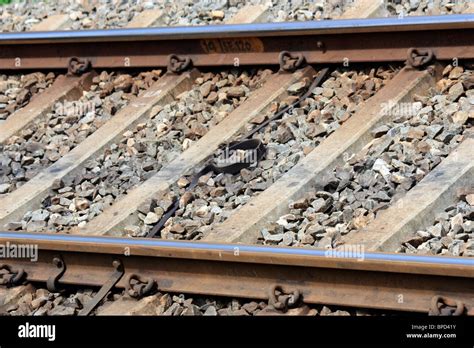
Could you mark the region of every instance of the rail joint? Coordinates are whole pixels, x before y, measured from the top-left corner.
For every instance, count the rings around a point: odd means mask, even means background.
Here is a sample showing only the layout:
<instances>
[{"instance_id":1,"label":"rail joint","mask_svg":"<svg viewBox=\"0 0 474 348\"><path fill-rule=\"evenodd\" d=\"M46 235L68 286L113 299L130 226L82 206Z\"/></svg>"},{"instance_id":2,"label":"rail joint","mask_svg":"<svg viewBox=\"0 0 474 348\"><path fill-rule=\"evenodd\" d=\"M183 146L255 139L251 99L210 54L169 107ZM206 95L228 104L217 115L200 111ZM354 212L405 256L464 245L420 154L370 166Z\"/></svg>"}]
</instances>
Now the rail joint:
<instances>
[{"instance_id":1,"label":"rail joint","mask_svg":"<svg viewBox=\"0 0 474 348\"><path fill-rule=\"evenodd\" d=\"M7 264L0 264L0 270L5 270L8 272L0 274L2 276L0 279L0 285L5 285L8 287L13 287L13 286L21 284L22 282L26 277L26 272L22 269L20 269L16 270L9 265Z\"/></svg>"},{"instance_id":2,"label":"rail joint","mask_svg":"<svg viewBox=\"0 0 474 348\"><path fill-rule=\"evenodd\" d=\"M408 48L406 65L410 67L419 69L424 67L435 59L434 51L431 49L430 49Z\"/></svg>"},{"instance_id":3,"label":"rail joint","mask_svg":"<svg viewBox=\"0 0 474 348\"><path fill-rule=\"evenodd\" d=\"M68 70L67 75L70 76L80 76L91 69L92 65L90 60L86 58L71 57L68 63Z\"/></svg>"},{"instance_id":4,"label":"rail joint","mask_svg":"<svg viewBox=\"0 0 474 348\"><path fill-rule=\"evenodd\" d=\"M430 316L458 316L462 315L465 311L465 304L461 301L451 298L443 296L434 296L431 301L429 313Z\"/></svg>"},{"instance_id":5,"label":"rail joint","mask_svg":"<svg viewBox=\"0 0 474 348\"><path fill-rule=\"evenodd\" d=\"M269 293L269 306L273 307L274 309L279 310L286 312L288 308L292 308L297 307L302 299L301 293L298 289L289 293L284 293L282 286L277 284L271 287Z\"/></svg>"},{"instance_id":6,"label":"rail joint","mask_svg":"<svg viewBox=\"0 0 474 348\"><path fill-rule=\"evenodd\" d=\"M173 73L178 74L183 72L187 70L192 67L192 61L190 57L186 56L181 57L175 54L170 54L168 58L167 70Z\"/></svg>"},{"instance_id":7,"label":"rail joint","mask_svg":"<svg viewBox=\"0 0 474 348\"><path fill-rule=\"evenodd\" d=\"M126 289L129 295L134 298L140 298L151 294L153 290L157 287L157 282L152 278L142 278L139 274L132 273L127 277L126 284Z\"/></svg>"},{"instance_id":8,"label":"rail joint","mask_svg":"<svg viewBox=\"0 0 474 348\"><path fill-rule=\"evenodd\" d=\"M279 60L280 70L282 71L289 72L293 72L298 69L303 67L306 63L306 60L302 53L293 54L288 51L281 51L279 55Z\"/></svg>"}]
</instances>

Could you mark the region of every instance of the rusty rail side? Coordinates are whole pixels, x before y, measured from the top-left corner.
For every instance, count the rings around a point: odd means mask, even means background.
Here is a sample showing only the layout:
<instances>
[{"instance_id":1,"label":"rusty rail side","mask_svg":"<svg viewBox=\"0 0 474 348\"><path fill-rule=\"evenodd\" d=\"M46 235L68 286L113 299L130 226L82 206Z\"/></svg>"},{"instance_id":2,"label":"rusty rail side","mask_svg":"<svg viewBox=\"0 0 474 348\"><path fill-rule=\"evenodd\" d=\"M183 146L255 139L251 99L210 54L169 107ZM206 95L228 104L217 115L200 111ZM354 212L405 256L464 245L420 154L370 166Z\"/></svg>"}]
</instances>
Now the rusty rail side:
<instances>
[{"instance_id":1,"label":"rusty rail side","mask_svg":"<svg viewBox=\"0 0 474 348\"><path fill-rule=\"evenodd\" d=\"M362 253L355 257L337 257L324 250L301 248L264 247L234 244L219 244L106 237L89 237L54 234L40 234L0 232L0 244L11 246L29 244L38 246L39 254L35 263L28 259L10 258L1 261L17 269L23 269L30 281L44 282L58 272L52 261L54 256L61 255L68 269L59 281L64 284L78 284L88 286L101 286L108 278L112 270L112 261L118 259L123 263L125 275L116 286L124 288L126 275L134 273L156 280L161 291L217 296L223 296L260 299L267 299L270 288L278 284L286 291L300 290L305 302L403 311L428 312L433 296L443 296L462 301L469 312L474 308L474 260L456 257L428 257L409 255L374 253Z\"/></svg>"},{"instance_id":2,"label":"rusty rail side","mask_svg":"<svg viewBox=\"0 0 474 348\"><path fill-rule=\"evenodd\" d=\"M474 59L472 40L474 33L474 15L454 15L450 16L409 18L401 20L393 19L370 19L291 23L271 23L230 25L183 28L152 28L73 32L65 34L61 32L25 33L14 33L0 34L0 69L41 69L66 68L70 58L75 56L89 59L95 68L112 68L163 67L167 65L169 54L183 55L190 58L195 66L213 66L234 65L237 58L239 65L277 65L279 52L284 50L303 54L307 62L313 64L342 63L349 59L351 63L402 61L406 60L408 49L412 47L431 49L438 60L465 59Z\"/></svg>"}]
</instances>

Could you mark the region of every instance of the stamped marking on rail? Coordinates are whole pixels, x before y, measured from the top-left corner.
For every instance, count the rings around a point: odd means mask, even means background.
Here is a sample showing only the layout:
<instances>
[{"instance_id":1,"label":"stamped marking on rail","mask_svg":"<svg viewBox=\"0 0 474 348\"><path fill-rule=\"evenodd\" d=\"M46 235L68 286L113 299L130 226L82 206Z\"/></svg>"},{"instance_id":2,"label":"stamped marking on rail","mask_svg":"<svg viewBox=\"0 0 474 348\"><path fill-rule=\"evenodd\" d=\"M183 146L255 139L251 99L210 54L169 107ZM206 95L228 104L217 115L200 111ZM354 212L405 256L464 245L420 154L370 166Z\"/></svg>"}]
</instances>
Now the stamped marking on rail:
<instances>
[{"instance_id":1,"label":"stamped marking on rail","mask_svg":"<svg viewBox=\"0 0 474 348\"><path fill-rule=\"evenodd\" d=\"M200 41L201 46L205 53L211 54L214 53L237 53L260 52L264 52L264 46L261 40L257 38L235 38L233 39L204 39Z\"/></svg>"}]
</instances>

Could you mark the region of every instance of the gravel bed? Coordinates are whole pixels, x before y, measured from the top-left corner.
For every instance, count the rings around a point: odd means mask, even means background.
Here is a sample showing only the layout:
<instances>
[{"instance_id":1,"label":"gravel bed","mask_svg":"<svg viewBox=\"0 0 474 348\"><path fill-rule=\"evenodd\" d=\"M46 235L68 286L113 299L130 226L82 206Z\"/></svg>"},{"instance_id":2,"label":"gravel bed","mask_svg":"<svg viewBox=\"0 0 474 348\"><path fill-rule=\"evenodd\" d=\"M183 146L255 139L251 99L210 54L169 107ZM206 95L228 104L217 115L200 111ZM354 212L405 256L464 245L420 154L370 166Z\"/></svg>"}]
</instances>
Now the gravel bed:
<instances>
[{"instance_id":1,"label":"gravel bed","mask_svg":"<svg viewBox=\"0 0 474 348\"><path fill-rule=\"evenodd\" d=\"M269 307L267 302L225 298L191 297L183 294L175 295L167 293L156 293L138 300L130 297L125 292L109 294L105 300L91 315L153 315L176 316L240 316L263 315L292 315L321 316L354 316L385 315L389 312L362 309L330 307L322 305L309 305L301 304L297 307L284 312ZM35 288L32 284L27 284L8 289L0 286L0 315L23 316L48 316L77 315L83 306L97 293L92 289L68 290L63 293L52 293L43 288Z\"/></svg>"},{"instance_id":2,"label":"gravel bed","mask_svg":"<svg viewBox=\"0 0 474 348\"><path fill-rule=\"evenodd\" d=\"M21 131L20 135L11 137L4 144L0 144L0 197L14 190L36 175L37 173L51 165L79 144L88 136L92 134L119 110L128 103L129 99L148 87L160 76L160 70L149 72L134 75L102 72L99 76L95 77L90 91L84 92L81 98L73 102L58 103L46 117Z\"/></svg>"},{"instance_id":3,"label":"gravel bed","mask_svg":"<svg viewBox=\"0 0 474 348\"><path fill-rule=\"evenodd\" d=\"M23 75L6 75L0 74L0 121L5 120L18 109L27 105L33 96L41 93L53 83L56 77L54 73L42 74L44 73L39 72Z\"/></svg>"},{"instance_id":4,"label":"gravel bed","mask_svg":"<svg viewBox=\"0 0 474 348\"><path fill-rule=\"evenodd\" d=\"M306 21L337 18L352 4L352 0L329 0L309 1L305 0L297 1L290 1L272 0L272 6L269 11L268 22L275 22Z\"/></svg>"},{"instance_id":5,"label":"gravel bed","mask_svg":"<svg viewBox=\"0 0 474 348\"><path fill-rule=\"evenodd\" d=\"M443 212L437 215L433 224L425 229L417 231L416 233L403 243L398 252L414 254L426 254L474 257L474 189L470 189L465 194L461 194L461 199L455 204L446 208Z\"/></svg>"},{"instance_id":6,"label":"gravel bed","mask_svg":"<svg viewBox=\"0 0 474 348\"><path fill-rule=\"evenodd\" d=\"M161 231L161 239L199 239L208 232L212 224L222 222L236 209L264 190L291 168L302 158L339 127L357 109L358 105L376 92L394 74L393 70L373 69L369 71L336 71L319 87L314 90L312 96L306 99L301 107L297 107L283 116L282 122L274 122L266 127L263 131L253 135L267 145L267 154L255 167L241 170L238 175L209 173L200 177L198 186L191 191L184 192L192 178L188 176L180 179L177 184L170 192L143 208L139 216L141 220L139 236L145 235L168 208L176 198L180 198L180 207ZM273 112L293 102L311 83L305 80L294 84L288 89L291 96L280 105L273 105ZM270 115L261 115L252 120L248 130L265 121ZM137 226L129 226L128 230L137 230Z\"/></svg>"},{"instance_id":7,"label":"gravel bed","mask_svg":"<svg viewBox=\"0 0 474 348\"><path fill-rule=\"evenodd\" d=\"M389 0L386 2L388 14L391 16L398 16L400 17L408 15L408 16L437 15L462 14L467 8L470 0L451 1L453 0L439 0L437 4L434 0Z\"/></svg>"},{"instance_id":8,"label":"gravel bed","mask_svg":"<svg viewBox=\"0 0 474 348\"><path fill-rule=\"evenodd\" d=\"M65 13L69 15L69 20L64 29L69 30L94 29L105 29L125 27L136 15L145 10L154 9L161 9L164 13L159 25L168 26L221 24L233 17L242 7L248 4L263 4L268 0L254 0L250 1L240 0L183 0L178 2L169 0L131 1L121 1L117 4L111 0L96 2L92 5L71 1L55 1L33 1L26 6L20 2L14 2L8 5L0 6L0 31L6 32L17 31L28 31L37 23L52 15ZM272 0L267 20L271 22L316 20L334 18L340 15L351 2L350 0L303 1L288 1Z\"/></svg>"},{"instance_id":9,"label":"gravel bed","mask_svg":"<svg viewBox=\"0 0 474 348\"><path fill-rule=\"evenodd\" d=\"M169 0L127 1L121 1L103 0L89 5L85 2L53 0L55 1L39 1L29 2L27 7L22 1L15 1L11 4L0 6L0 31L6 32L31 30L32 26L40 22L49 16L57 14L68 14L69 22L64 28L70 30L93 29L105 29L125 27L135 16L145 10L152 9L161 9L165 14L159 22L162 26L220 24L233 17L245 4L263 4L268 0L219 0L215 1L207 0L182 0L178 2ZM353 0L320 0L316 1L302 0L271 0L271 5L267 19L268 22L301 21L316 20L337 18L353 4ZM387 0L386 4L388 16L456 14L463 13L469 4L467 0L458 1L440 0L438 5L431 0Z\"/></svg>"},{"instance_id":10,"label":"gravel bed","mask_svg":"<svg viewBox=\"0 0 474 348\"><path fill-rule=\"evenodd\" d=\"M171 1L167 1L164 6L167 15L162 20L164 25L171 26L200 25L213 24L223 24L237 13L239 9L245 5L245 1L240 0L228 1L222 0L210 1L203 0L199 1L181 1L177 2Z\"/></svg>"},{"instance_id":11,"label":"gravel bed","mask_svg":"<svg viewBox=\"0 0 474 348\"><path fill-rule=\"evenodd\" d=\"M160 20L159 25L164 26L191 25L220 24L234 15L242 7L247 3L243 0L218 1L202 0L185 0L177 2L169 0L161 1L154 0L146 1L116 1L108 0L97 2L91 2L92 5L75 1L40 1L30 2L27 7L21 2L14 2L8 5L0 6L0 31L6 32L17 31L29 31L36 24L50 16L58 14L68 14L69 20L63 29L68 30L101 29L123 28L137 15L143 11L153 9L161 9L165 14Z\"/></svg>"},{"instance_id":12,"label":"gravel bed","mask_svg":"<svg viewBox=\"0 0 474 348\"><path fill-rule=\"evenodd\" d=\"M221 4L210 1L181 1L177 2L171 1L116 1L108 0L99 2L95 1L90 5L76 1L56 1L37 1L29 3L27 7L23 2L15 2L9 5L0 6L0 18L2 22L0 30L5 32L18 31L28 31L36 24L52 15L61 14L68 14L69 20L64 29L69 30L96 29L107 29L124 27L138 14L145 10L152 9L162 9L165 13L162 25L185 25L216 24L221 23L225 16L232 16L238 9L234 6L228 6L226 1Z\"/></svg>"},{"instance_id":13,"label":"gravel bed","mask_svg":"<svg viewBox=\"0 0 474 348\"><path fill-rule=\"evenodd\" d=\"M86 2L72 1L63 1L56 0L52 1L30 1L26 7L23 1L16 1L8 5L0 6L0 17L1 21L0 30L4 32L19 31L30 31L35 24L39 23L50 16L58 14L68 14L69 20L64 29L72 30L91 29L106 29L123 27L131 21L135 15L147 8L152 8L156 6L153 1L144 3L135 1L92 1L93 5L89 6Z\"/></svg>"},{"instance_id":14,"label":"gravel bed","mask_svg":"<svg viewBox=\"0 0 474 348\"><path fill-rule=\"evenodd\" d=\"M33 2L26 6L17 2L0 7L0 17L2 21L0 31L29 31L33 26L51 15L69 13L69 22L65 28L70 30L91 29L104 29L125 27L136 15L145 10L152 9L160 9L164 11L164 15L160 20L160 25L167 26L221 24L230 19L243 7L248 4L264 4L268 0L219 0L215 1L205 0L185 0L177 2L169 0L161 1L121 1L118 5L114 5L111 0L103 1L88 7L76 1L46 1ZM330 0L312 1L304 0L290 1L272 0L266 21L273 22L318 20L335 18L339 16L352 4L352 0Z\"/></svg>"},{"instance_id":15,"label":"gravel bed","mask_svg":"<svg viewBox=\"0 0 474 348\"><path fill-rule=\"evenodd\" d=\"M26 213L21 221L8 225L14 229L60 231L67 230L74 226L82 227L88 221L102 212L102 210L128 191L152 176L164 165L173 159L208 132L210 128L218 123L249 96L252 90L257 88L266 77L273 73L269 69L250 72L235 70L229 72L213 73L205 73L198 77L193 88L177 97L175 101L163 107L159 105L152 110L150 119L135 128L124 133L120 141L110 146L97 158L88 162L80 171L58 183L51 194L44 200L41 208Z\"/></svg>"},{"instance_id":16,"label":"gravel bed","mask_svg":"<svg viewBox=\"0 0 474 348\"><path fill-rule=\"evenodd\" d=\"M124 1L117 1L107 0L88 2L53 0L55 1L29 1L27 7L22 1L15 1L11 4L0 6L0 31L4 32L21 31L29 31L36 24L53 15L60 14L68 14L69 20L64 29L69 30L121 28L126 26L133 18L144 10L159 9L163 11L164 15L160 20L159 26L168 26L221 24L233 17L242 7L248 4L263 4L268 0L219 0L215 1L207 0L188 0L174 1L170 0ZM353 0L319 0L315 1L303 0L271 0L271 6L266 20L272 22L317 20L337 18L353 4ZM430 0L387 0L386 4L388 15L394 16L415 15L433 15L462 13L468 7L468 1L458 1L440 0L439 5Z\"/></svg>"},{"instance_id":17,"label":"gravel bed","mask_svg":"<svg viewBox=\"0 0 474 348\"><path fill-rule=\"evenodd\" d=\"M387 207L402 196L436 166L462 141L466 132L470 131L474 116L472 108L474 95L473 90L468 80L472 75L472 71L457 67L448 66L443 73L444 77L438 83L431 96L419 97L412 103L400 104L393 111L390 121L377 127L373 132L374 139L357 154L347 154L344 160L344 165L338 167L332 173L321 179L317 186L302 199L295 202L289 202L289 213L281 217L261 231L261 243L294 246L336 247L340 242L340 237L350 232L364 227L377 216L378 212Z\"/></svg>"}]
</instances>

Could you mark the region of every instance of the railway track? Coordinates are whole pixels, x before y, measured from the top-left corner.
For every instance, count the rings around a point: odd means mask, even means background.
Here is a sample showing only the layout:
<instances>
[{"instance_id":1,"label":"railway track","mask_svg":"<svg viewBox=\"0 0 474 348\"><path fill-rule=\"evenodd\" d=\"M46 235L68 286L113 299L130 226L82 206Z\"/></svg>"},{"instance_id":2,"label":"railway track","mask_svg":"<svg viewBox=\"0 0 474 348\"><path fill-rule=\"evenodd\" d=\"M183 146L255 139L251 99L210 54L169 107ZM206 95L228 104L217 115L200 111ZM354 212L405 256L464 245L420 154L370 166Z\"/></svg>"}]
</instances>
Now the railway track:
<instances>
[{"instance_id":1,"label":"railway track","mask_svg":"<svg viewBox=\"0 0 474 348\"><path fill-rule=\"evenodd\" d=\"M111 30L107 31L6 33L0 35L0 68L10 74L25 70L36 72L20 83L33 88L27 98L16 97L0 126L0 226L1 245L38 247L37 262L9 255L2 261L3 281L11 285L25 282L46 283L50 292L57 293L63 286L101 287L66 310L56 302L57 314L100 314L102 302L111 290L142 296L151 291L269 301L268 307L254 301L222 312L316 314L309 306L320 305L440 314L473 314L474 272L472 226L474 207L472 142L473 104L473 15L464 14L451 16L345 20L315 22ZM248 162L224 155L224 165L201 170L245 138L266 149ZM218 310L207 303L198 308L187 302L186 314ZM184 311L171 303L168 296L160 313L179 314ZM30 304L20 310L3 303L3 312L32 313ZM47 314L46 299L36 302L34 311ZM104 313L130 312L128 302ZM255 148L236 151L246 159Z\"/></svg>"}]
</instances>

